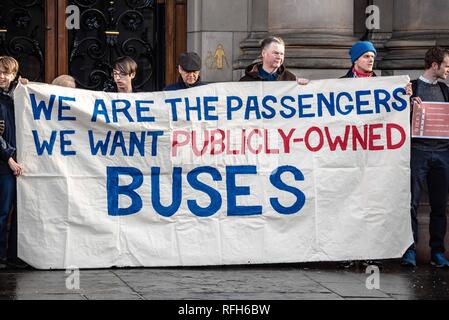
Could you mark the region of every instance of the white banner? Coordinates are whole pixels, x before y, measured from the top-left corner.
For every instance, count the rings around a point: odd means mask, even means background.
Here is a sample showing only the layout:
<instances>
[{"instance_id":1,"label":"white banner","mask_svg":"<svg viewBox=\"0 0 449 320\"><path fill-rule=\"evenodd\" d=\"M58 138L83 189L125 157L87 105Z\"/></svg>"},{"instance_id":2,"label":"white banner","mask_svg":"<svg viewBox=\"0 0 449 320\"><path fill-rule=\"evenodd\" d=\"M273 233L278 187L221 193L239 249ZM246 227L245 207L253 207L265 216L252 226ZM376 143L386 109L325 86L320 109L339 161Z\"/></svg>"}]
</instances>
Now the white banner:
<instances>
[{"instance_id":1,"label":"white banner","mask_svg":"<svg viewBox=\"0 0 449 320\"><path fill-rule=\"evenodd\" d=\"M18 179L19 256L32 266L41 269L74 267L83 268L105 268L113 266L178 266L248 264L399 258L413 241L410 222L409 119L409 103L404 89L409 79L404 76L366 79L348 79L313 81L305 87L292 82L217 83L181 91L129 94L96 92L34 83L16 88L15 95L18 159L25 166L24 175Z\"/></svg>"}]
</instances>

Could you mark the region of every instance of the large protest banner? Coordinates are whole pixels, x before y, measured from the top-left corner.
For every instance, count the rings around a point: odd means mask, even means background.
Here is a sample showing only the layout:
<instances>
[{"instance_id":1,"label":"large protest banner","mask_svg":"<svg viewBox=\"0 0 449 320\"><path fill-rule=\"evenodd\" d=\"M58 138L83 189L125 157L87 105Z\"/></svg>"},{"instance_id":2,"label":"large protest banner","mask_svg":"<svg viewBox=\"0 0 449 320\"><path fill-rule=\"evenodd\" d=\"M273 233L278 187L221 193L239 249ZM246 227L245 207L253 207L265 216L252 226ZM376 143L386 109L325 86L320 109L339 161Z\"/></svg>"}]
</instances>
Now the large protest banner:
<instances>
[{"instance_id":1,"label":"large protest banner","mask_svg":"<svg viewBox=\"0 0 449 320\"><path fill-rule=\"evenodd\" d=\"M409 133L409 102L404 90L409 77L383 77L368 79L348 79L313 81L308 85L300 86L293 82L217 83L181 91L128 94L97 92L32 83L18 88L15 94L18 160L25 165L24 176L18 178L19 256L35 268L100 268L114 266L174 266L273 263L399 258L413 241L410 222Z\"/></svg>"}]
</instances>

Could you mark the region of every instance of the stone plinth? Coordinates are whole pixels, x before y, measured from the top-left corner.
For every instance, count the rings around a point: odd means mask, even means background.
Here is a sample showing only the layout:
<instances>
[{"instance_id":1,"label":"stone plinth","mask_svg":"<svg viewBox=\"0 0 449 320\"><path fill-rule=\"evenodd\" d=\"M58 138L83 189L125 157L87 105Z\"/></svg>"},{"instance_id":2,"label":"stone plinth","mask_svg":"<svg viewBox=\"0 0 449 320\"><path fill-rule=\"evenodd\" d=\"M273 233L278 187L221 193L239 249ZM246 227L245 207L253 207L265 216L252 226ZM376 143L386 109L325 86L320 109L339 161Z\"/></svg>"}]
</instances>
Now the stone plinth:
<instances>
[{"instance_id":1,"label":"stone plinth","mask_svg":"<svg viewBox=\"0 0 449 320\"><path fill-rule=\"evenodd\" d=\"M286 43L285 65L297 73L307 74L310 79L323 78L323 71L329 70L329 76L324 75L324 78L331 78L338 74L345 74L341 69L348 69L351 65L348 50L357 39L353 35L353 26L354 0L323 0L319 1L309 0L268 0L268 25L267 32L254 32L240 45L243 53L234 64L234 69L243 69L257 58L260 52L259 41L269 34L282 37Z\"/></svg>"},{"instance_id":2,"label":"stone plinth","mask_svg":"<svg viewBox=\"0 0 449 320\"><path fill-rule=\"evenodd\" d=\"M435 45L439 45L445 47L449 46L449 24L448 19L449 5L449 1L443 0L394 0L394 15L393 32L391 40L386 43L387 55L380 64L380 68L386 70L422 70L424 67L424 55L428 48Z\"/></svg>"}]
</instances>

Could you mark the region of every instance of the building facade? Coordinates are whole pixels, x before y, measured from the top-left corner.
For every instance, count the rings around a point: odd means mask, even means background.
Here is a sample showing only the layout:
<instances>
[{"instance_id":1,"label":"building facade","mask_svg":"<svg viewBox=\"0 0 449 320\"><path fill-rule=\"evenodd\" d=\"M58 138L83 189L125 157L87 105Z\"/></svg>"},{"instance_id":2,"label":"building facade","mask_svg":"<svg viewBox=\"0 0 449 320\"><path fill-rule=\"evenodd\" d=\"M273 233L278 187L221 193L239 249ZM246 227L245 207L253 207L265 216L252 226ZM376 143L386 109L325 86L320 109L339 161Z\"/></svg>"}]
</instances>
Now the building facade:
<instances>
[{"instance_id":1,"label":"building facade","mask_svg":"<svg viewBox=\"0 0 449 320\"><path fill-rule=\"evenodd\" d=\"M376 68L380 75L408 74L412 78L416 77L423 68L423 55L427 48L436 44L449 47L449 26L447 15L449 11L449 1L445 0L203 0L118 0L114 1L92 0L3 0L0 5L0 54L7 54L18 57L23 75L33 80L49 82L59 74L72 74L83 88L99 89L110 79L109 68L114 59L122 55L129 55L138 62L139 70L136 81L139 88L150 91L161 89L166 84L176 80L177 56L186 49L198 52L203 58L202 79L207 82L239 80L245 67L258 57L260 40L267 35L279 35L286 41L286 66L299 76L314 79L340 77L350 65L348 51L352 43L360 39L373 41L378 49Z\"/></svg>"},{"instance_id":2,"label":"building facade","mask_svg":"<svg viewBox=\"0 0 449 320\"><path fill-rule=\"evenodd\" d=\"M258 57L260 40L267 35L281 36L286 42L286 66L299 76L314 79L341 77L351 65L348 50L355 41L362 39L374 42L378 51L376 66L377 72L382 75L397 75L408 74L412 78L418 77L423 68L423 59L425 51L433 45L449 46L449 25L448 21L449 1L443 0L229 0L225 1L213 0L188 0L187 5L188 10L187 27L187 48L201 53L204 62L203 73L205 82L238 80L242 73L242 69ZM224 55L228 64L218 64Z\"/></svg>"},{"instance_id":3,"label":"building facade","mask_svg":"<svg viewBox=\"0 0 449 320\"><path fill-rule=\"evenodd\" d=\"M298 76L311 79L338 78L351 66L348 51L353 43L361 39L373 41L378 49L376 72L381 75L408 75L415 79L422 71L424 54L428 48L434 45L449 47L449 0L115 0L2 0L0 6L0 55L12 55L20 62L22 76L34 81L50 82L59 74L72 74L80 87L101 91L111 80L111 65L116 58L127 54L138 61L137 88L146 91L155 91L176 80L177 56L184 51L195 51L202 56L202 80L206 82L236 81L242 76L244 68L259 57L259 41L268 35L282 36L286 43L285 65ZM428 211L427 199L423 199L421 223L422 236L427 237ZM427 258L427 239L423 238L418 249L421 258Z\"/></svg>"},{"instance_id":4,"label":"building facade","mask_svg":"<svg viewBox=\"0 0 449 320\"><path fill-rule=\"evenodd\" d=\"M135 85L137 89L149 91L159 90L167 83L175 80L176 56L186 49L186 32L187 0L119 0L115 1L91 0L2 0L0 4L0 54L14 56L19 62L21 75L33 81L51 82L59 74L70 74L74 76L79 87L95 90L101 90L111 82L111 65L117 57L125 55L131 56L139 64Z\"/></svg>"}]
</instances>

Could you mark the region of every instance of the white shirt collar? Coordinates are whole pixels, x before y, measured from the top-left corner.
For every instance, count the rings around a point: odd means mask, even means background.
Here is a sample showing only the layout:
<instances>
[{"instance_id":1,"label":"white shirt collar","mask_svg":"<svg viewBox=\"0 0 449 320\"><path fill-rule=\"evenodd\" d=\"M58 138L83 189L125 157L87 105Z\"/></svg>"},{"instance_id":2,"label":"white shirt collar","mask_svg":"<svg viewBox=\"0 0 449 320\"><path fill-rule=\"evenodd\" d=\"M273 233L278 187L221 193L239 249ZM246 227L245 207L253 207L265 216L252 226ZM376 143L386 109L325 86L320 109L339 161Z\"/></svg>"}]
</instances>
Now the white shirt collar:
<instances>
[{"instance_id":1,"label":"white shirt collar","mask_svg":"<svg viewBox=\"0 0 449 320\"><path fill-rule=\"evenodd\" d=\"M422 75L418 78L422 81L428 84L430 84L434 85L438 83L438 80L432 81L427 79Z\"/></svg>"}]
</instances>

